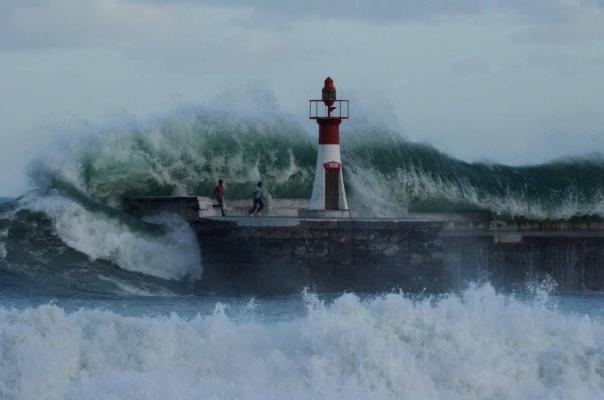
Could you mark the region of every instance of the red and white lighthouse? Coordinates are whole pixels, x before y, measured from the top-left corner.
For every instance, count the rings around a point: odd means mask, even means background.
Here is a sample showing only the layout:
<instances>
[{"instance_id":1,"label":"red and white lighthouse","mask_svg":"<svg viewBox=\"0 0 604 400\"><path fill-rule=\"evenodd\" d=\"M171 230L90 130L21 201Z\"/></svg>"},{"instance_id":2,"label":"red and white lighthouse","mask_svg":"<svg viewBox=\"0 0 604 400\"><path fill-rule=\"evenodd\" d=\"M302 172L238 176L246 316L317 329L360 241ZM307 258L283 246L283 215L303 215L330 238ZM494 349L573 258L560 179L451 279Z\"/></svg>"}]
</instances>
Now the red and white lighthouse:
<instances>
[{"instance_id":1,"label":"red and white lighthouse","mask_svg":"<svg viewBox=\"0 0 604 400\"><path fill-rule=\"evenodd\" d=\"M348 100L337 100L336 95L336 89L331 78L327 77L324 82L321 100L310 100L309 118L316 120L319 126L319 143L316 168L313 189L309 210L338 210L347 211L348 207L343 178L340 150L339 127L343 119L349 119L349 109Z\"/></svg>"}]
</instances>

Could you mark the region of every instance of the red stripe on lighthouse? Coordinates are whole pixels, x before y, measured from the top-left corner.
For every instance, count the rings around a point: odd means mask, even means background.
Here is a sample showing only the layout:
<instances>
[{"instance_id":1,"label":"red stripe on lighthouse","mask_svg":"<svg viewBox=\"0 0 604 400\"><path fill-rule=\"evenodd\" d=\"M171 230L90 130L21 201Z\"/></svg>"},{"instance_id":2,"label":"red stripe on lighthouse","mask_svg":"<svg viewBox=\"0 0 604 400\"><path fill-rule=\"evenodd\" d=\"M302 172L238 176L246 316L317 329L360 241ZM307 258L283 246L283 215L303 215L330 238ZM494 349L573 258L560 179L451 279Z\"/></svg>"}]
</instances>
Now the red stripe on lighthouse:
<instances>
[{"instance_id":1,"label":"red stripe on lighthouse","mask_svg":"<svg viewBox=\"0 0 604 400\"><path fill-rule=\"evenodd\" d=\"M339 145L339 126L342 120L338 118L325 118L323 119L317 119L319 126L319 145L325 145L334 144Z\"/></svg>"}]
</instances>

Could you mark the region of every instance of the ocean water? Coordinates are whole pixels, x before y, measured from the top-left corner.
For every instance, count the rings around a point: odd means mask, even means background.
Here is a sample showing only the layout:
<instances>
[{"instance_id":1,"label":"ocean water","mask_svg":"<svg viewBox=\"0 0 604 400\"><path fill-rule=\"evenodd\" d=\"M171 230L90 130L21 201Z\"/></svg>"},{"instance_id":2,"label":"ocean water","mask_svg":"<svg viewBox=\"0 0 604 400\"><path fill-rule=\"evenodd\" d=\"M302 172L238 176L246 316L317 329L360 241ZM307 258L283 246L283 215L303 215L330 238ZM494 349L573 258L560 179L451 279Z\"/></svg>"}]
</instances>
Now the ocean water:
<instances>
[{"instance_id":1,"label":"ocean water","mask_svg":"<svg viewBox=\"0 0 604 400\"><path fill-rule=\"evenodd\" d=\"M179 216L166 214L139 220L121 211L121 198L126 195L209 195L217 176L226 180L228 198L246 198L256 180L262 179L270 197L306 197L310 194L316 148L313 139L298 125L282 116L271 121L197 110L144 124L113 129L62 142L32 162L30 172L36 190L0 202L0 399L528 399L604 399L604 295L599 293L559 293L547 282L527 282L525 290L504 293L487 282L473 283L435 296L422 293L298 293L278 298L202 292L195 286L203 277L204 259L191 228ZM363 123L350 126L342 148L350 203L359 215L399 216L411 211L481 210L497 216L559 219L603 216L604 158L596 155L524 167L462 162L425 145L412 144L389 130Z\"/></svg>"},{"instance_id":2,"label":"ocean water","mask_svg":"<svg viewBox=\"0 0 604 400\"><path fill-rule=\"evenodd\" d=\"M100 299L48 298L43 296L9 297L0 299L0 394L8 399L324 399L600 399L604 393L604 301L600 295L501 294L487 284L436 297L394 293L360 297L354 294L302 294L276 298L192 296L126 296Z\"/></svg>"}]
</instances>

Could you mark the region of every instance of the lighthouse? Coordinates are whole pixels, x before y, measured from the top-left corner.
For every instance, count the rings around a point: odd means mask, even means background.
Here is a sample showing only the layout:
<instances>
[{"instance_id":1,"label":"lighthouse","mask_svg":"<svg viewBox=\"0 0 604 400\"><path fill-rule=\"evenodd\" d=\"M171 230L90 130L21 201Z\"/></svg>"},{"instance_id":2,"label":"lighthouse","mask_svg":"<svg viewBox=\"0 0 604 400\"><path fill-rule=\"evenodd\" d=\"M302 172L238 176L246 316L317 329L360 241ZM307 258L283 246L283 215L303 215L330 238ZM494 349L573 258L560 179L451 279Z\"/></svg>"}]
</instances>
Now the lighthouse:
<instances>
[{"instance_id":1,"label":"lighthouse","mask_svg":"<svg viewBox=\"0 0 604 400\"><path fill-rule=\"evenodd\" d=\"M324 82L321 100L310 100L309 111L309 118L317 121L319 127L318 150L314 182L309 208L310 213L322 216L345 217L350 215L344 186L343 173L340 151L340 141L339 128L342 120L349 118L349 107L348 100L339 100L336 96L336 89L331 78L327 77Z\"/></svg>"}]
</instances>

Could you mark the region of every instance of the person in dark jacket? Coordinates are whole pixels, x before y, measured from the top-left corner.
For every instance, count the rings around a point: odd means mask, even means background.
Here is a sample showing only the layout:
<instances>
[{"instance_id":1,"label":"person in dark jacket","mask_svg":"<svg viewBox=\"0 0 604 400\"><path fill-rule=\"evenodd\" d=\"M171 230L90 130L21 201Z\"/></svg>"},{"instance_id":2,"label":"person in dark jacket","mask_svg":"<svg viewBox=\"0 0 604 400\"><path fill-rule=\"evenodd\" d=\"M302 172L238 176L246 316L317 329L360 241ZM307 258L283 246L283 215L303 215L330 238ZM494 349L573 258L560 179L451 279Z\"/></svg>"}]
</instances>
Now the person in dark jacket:
<instances>
[{"instance_id":1,"label":"person in dark jacket","mask_svg":"<svg viewBox=\"0 0 604 400\"><path fill-rule=\"evenodd\" d=\"M253 213L255 212L257 216L264 207L264 205L262 199L262 182L258 182L257 186L254 191L253 194L253 206L249 213L249 215L255 214Z\"/></svg>"},{"instance_id":2,"label":"person in dark jacket","mask_svg":"<svg viewBox=\"0 0 604 400\"><path fill-rule=\"evenodd\" d=\"M224 192L225 194L224 188L223 181L224 180L220 179L217 186L215 187L214 191L214 195L218 203L218 207L220 208L222 216L225 216L224 207Z\"/></svg>"}]
</instances>

